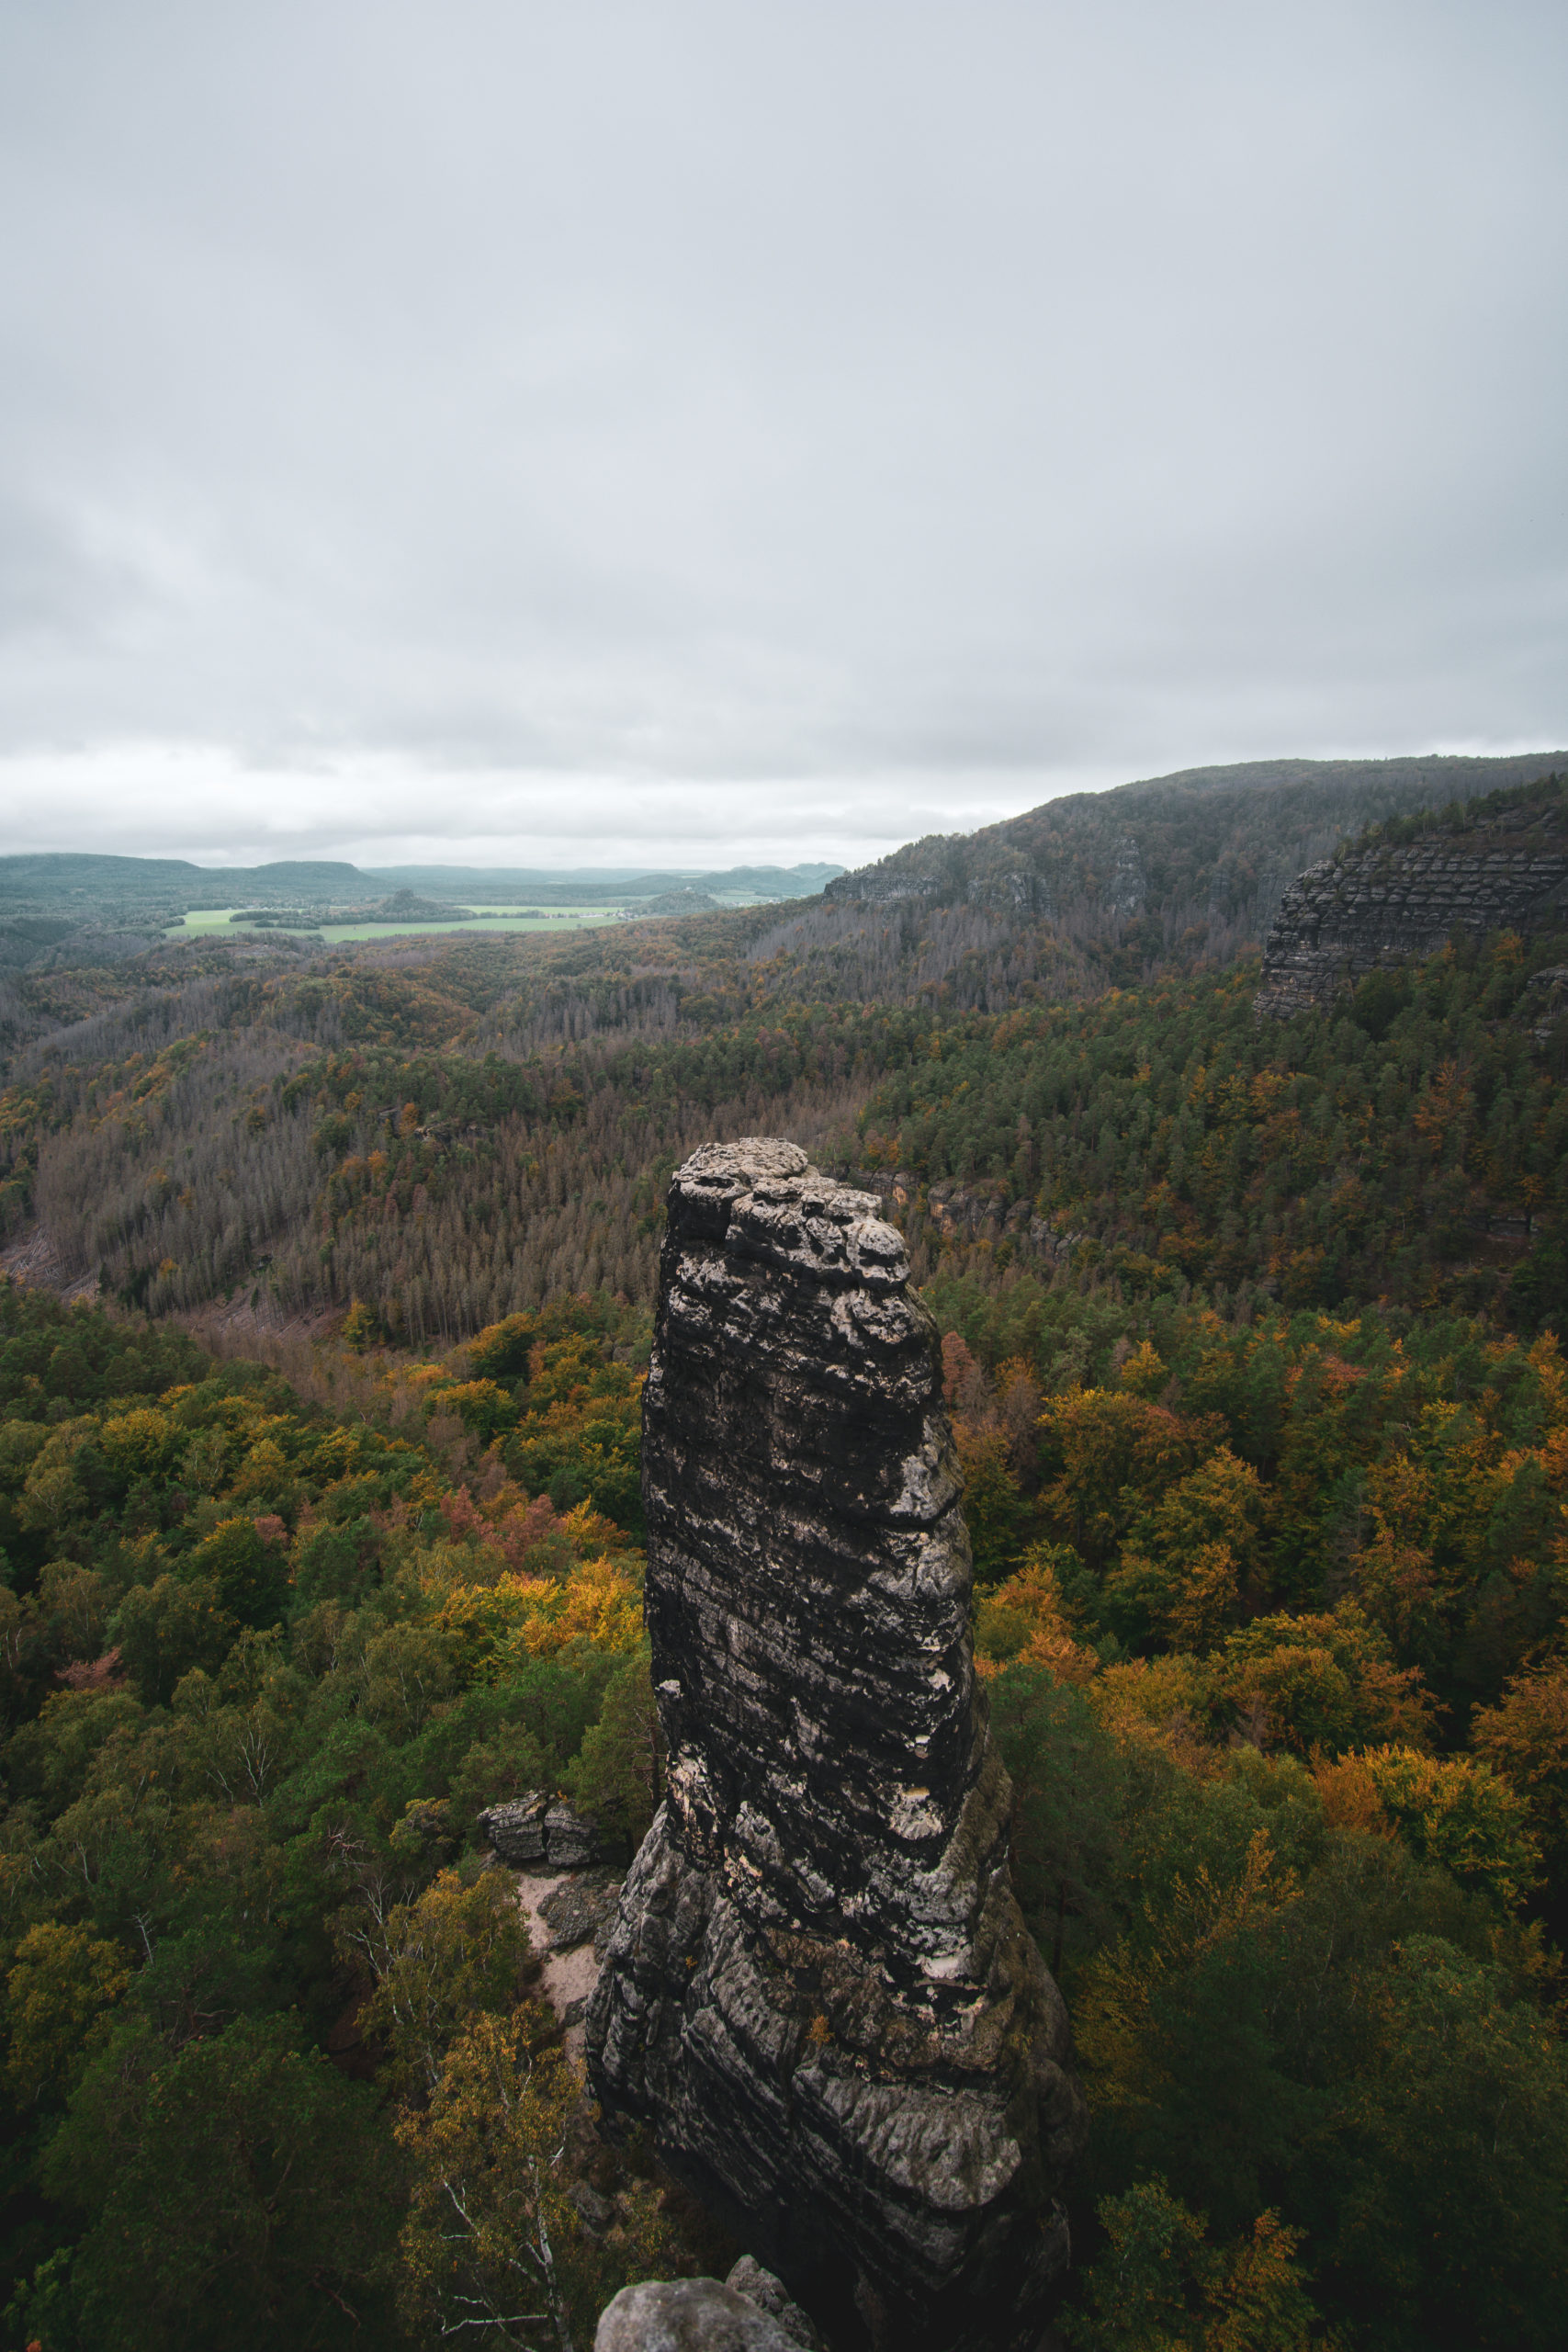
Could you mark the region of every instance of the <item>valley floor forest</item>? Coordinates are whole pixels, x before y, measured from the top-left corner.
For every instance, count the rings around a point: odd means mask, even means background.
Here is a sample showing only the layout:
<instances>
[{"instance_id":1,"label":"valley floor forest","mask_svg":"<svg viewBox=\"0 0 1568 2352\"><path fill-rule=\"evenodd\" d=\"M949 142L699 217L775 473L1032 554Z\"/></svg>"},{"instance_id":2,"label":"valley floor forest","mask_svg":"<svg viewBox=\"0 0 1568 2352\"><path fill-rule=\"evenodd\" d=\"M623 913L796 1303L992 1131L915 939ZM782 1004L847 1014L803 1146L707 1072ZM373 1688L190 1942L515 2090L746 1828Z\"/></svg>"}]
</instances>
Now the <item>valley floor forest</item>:
<instances>
[{"instance_id":1,"label":"valley floor forest","mask_svg":"<svg viewBox=\"0 0 1568 2352\"><path fill-rule=\"evenodd\" d=\"M1071 2212L1077 2266L1060 2330L1077 2352L1500 2352L1560 2345L1568 2278L1568 1026L1540 978L1568 963L1568 937L1458 939L1310 1016L1259 1025L1247 938L1134 915L1095 933L987 908L843 900L539 938L452 935L304 956L205 944L6 981L0 1213L19 1278L0 1281L0 2062L6 2346L61 2352L232 2347L539 2343L528 2309L581 2349L619 2285L734 2259L644 2150L596 2142L504 1872L485 1868L479 1809L526 1788L563 1790L632 1851L659 1802L661 1767L640 1612L639 1401L668 1175L705 1139L778 1132L886 1200L939 1327L976 1555L975 1644L1014 1788L1014 1874L1029 1922L1066 1996L1094 2126Z\"/></svg>"}]
</instances>

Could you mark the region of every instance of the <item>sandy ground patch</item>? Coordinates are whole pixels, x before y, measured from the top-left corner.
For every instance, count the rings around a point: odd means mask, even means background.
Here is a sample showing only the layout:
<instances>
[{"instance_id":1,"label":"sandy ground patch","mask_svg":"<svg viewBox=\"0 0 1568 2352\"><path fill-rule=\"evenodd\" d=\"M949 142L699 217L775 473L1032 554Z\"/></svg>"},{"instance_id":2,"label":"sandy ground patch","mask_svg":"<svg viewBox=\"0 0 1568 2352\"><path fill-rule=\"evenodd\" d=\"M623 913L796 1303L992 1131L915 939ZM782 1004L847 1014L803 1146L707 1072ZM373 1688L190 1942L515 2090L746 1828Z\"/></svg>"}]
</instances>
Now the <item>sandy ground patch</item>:
<instances>
[{"instance_id":1,"label":"sandy ground patch","mask_svg":"<svg viewBox=\"0 0 1568 2352\"><path fill-rule=\"evenodd\" d=\"M566 2025L565 2046L570 2056L581 2063L584 2048L583 2008L597 1982L600 1971L592 1939L564 1949L557 1944L555 1935L540 1906L551 1896L581 1877L581 1872L570 1871L535 1875L524 1873L518 1879L518 1905L527 1926L533 1949L542 1962L542 1993Z\"/></svg>"}]
</instances>

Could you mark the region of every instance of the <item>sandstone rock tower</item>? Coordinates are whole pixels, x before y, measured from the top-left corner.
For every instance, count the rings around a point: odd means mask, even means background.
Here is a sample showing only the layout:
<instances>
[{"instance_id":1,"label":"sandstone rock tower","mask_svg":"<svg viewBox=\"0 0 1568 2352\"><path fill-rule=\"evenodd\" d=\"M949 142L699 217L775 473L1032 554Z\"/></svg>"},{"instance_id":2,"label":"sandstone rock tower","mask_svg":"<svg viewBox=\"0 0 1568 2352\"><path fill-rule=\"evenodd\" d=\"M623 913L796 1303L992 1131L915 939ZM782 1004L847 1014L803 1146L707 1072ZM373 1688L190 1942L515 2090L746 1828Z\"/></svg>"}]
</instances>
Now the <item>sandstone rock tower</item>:
<instances>
[{"instance_id":1,"label":"sandstone rock tower","mask_svg":"<svg viewBox=\"0 0 1568 2352\"><path fill-rule=\"evenodd\" d=\"M644 1481L649 1535L647 1612L669 1765L667 1798L629 1875L587 2025L590 2079L608 2118L647 2121L664 2159L826 2324L836 2345L865 2342L891 2352L1008 2352L1035 2346L1067 2255L1066 2225L1053 2199L1083 2132L1061 1998L1023 1925L1007 1874L1010 1791L976 1691L967 1629L970 1558L930 1317L908 1291L905 1248L871 1197L824 1179L790 1143L755 1138L701 1149L674 1176L645 1412Z\"/></svg>"}]
</instances>

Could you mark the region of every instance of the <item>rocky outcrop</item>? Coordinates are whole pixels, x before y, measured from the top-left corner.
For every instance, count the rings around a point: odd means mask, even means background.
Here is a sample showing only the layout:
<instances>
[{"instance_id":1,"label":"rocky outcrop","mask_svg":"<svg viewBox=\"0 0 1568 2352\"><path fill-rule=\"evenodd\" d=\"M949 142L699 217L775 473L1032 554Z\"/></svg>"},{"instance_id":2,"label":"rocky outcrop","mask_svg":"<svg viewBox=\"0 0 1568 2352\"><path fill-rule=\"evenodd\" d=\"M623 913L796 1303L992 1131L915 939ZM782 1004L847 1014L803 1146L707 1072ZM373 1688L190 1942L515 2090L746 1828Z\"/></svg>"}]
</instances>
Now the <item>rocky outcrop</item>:
<instances>
[{"instance_id":1,"label":"rocky outcrop","mask_svg":"<svg viewBox=\"0 0 1568 2352\"><path fill-rule=\"evenodd\" d=\"M1529 983L1532 1034L1535 1043L1543 1046L1551 1042L1568 1011L1568 965L1549 967L1533 975Z\"/></svg>"},{"instance_id":2,"label":"rocky outcrop","mask_svg":"<svg viewBox=\"0 0 1568 2352\"><path fill-rule=\"evenodd\" d=\"M788 1143L756 1139L699 1151L673 1178L644 1427L648 1624L669 1760L667 1797L628 1877L587 2023L590 2079L609 2120L650 2125L660 2154L842 2346L860 2341L905 2352L999 2352L1034 2343L1067 2256L1066 2225L1054 2199L1083 2129L1061 1998L1023 1925L1008 1877L1010 1785L987 1731L968 1640L970 1558L930 1317L909 1291L904 1246L871 1196L826 1180Z\"/></svg>"},{"instance_id":3,"label":"rocky outcrop","mask_svg":"<svg viewBox=\"0 0 1568 2352\"><path fill-rule=\"evenodd\" d=\"M1281 1018L1323 1008L1373 969L1437 953L1455 932L1479 936L1508 928L1526 935L1568 930L1568 812L1562 795L1444 821L1438 819L1409 840L1378 838L1312 867L1285 891L1265 947L1261 987L1254 1002L1259 1014Z\"/></svg>"},{"instance_id":4,"label":"rocky outcrop","mask_svg":"<svg viewBox=\"0 0 1568 2352\"><path fill-rule=\"evenodd\" d=\"M1104 916L1129 918L1143 911L1148 888L1139 843L1131 833L1117 833L1100 846L1100 866L1091 877L1081 869L1070 874L1040 870L983 835L942 837L916 844L856 873L842 876L825 886L824 896L829 902L890 905L913 900L985 908L999 913L1060 918L1074 900L1091 899Z\"/></svg>"},{"instance_id":5,"label":"rocky outcrop","mask_svg":"<svg viewBox=\"0 0 1568 2352\"><path fill-rule=\"evenodd\" d=\"M639 2283L623 2290L599 2316L593 2352L800 2352L799 2344L778 2321L731 2286L708 2277L670 2281Z\"/></svg>"},{"instance_id":6,"label":"rocky outcrop","mask_svg":"<svg viewBox=\"0 0 1568 2352\"><path fill-rule=\"evenodd\" d=\"M500 1860L513 1868L525 1870L575 1870L592 1864L600 1860L600 1841L596 1824L562 1800L545 1792L533 1792L491 1806L478 1815L477 1824Z\"/></svg>"},{"instance_id":7,"label":"rocky outcrop","mask_svg":"<svg viewBox=\"0 0 1568 2352\"><path fill-rule=\"evenodd\" d=\"M592 1944L598 1957L615 1916L625 1874L624 1870L612 1865L581 1871L571 1870L537 1900L538 1914L550 1934L552 1949L568 1951L584 1944Z\"/></svg>"},{"instance_id":8,"label":"rocky outcrop","mask_svg":"<svg viewBox=\"0 0 1568 2352\"><path fill-rule=\"evenodd\" d=\"M727 2277L726 2285L762 2309L779 2324L786 2336L805 2352L822 2352L821 2337L809 2318L789 2296L781 2280L748 2255L737 2262Z\"/></svg>"},{"instance_id":9,"label":"rocky outcrop","mask_svg":"<svg viewBox=\"0 0 1568 2352\"><path fill-rule=\"evenodd\" d=\"M638 2284L622 2290L599 2316L593 2352L822 2352L821 2340L810 2320L788 2296L781 2282L750 2257L742 2257L723 2283L710 2278Z\"/></svg>"},{"instance_id":10,"label":"rocky outcrop","mask_svg":"<svg viewBox=\"0 0 1568 2352\"><path fill-rule=\"evenodd\" d=\"M903 853L852 875L841 876L825 886L823 896L830 902L887 905L914 901L976 906L1026 914L1053 912L1050 896L1040 876L1016 857L988 855L973 852L967 836L951 836L916 843L914 858Z\"/></svg>"}]
</instances>

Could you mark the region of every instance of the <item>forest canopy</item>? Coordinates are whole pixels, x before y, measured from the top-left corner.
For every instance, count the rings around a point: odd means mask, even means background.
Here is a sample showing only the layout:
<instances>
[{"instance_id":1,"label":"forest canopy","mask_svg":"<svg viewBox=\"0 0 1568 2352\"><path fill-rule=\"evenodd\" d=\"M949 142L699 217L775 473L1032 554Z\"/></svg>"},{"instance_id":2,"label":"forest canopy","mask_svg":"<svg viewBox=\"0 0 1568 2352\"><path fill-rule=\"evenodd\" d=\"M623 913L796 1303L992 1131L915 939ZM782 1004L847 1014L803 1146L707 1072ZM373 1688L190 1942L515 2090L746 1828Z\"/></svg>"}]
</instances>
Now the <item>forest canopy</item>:
<instances>
[{"instance_id":1,"label":"forest canopy","mask_svg":"<svg viewBox=\"0 0 1568 2352\"><path fill-rule=\"evenodd\" d=\"M215 950L32 976L15 990L0 1130L4 1236L35 1283L0 1281L0 1905L7 2346L157 2352L193 2343L426 2345L457 2323L501 2346L509 2299L580 2344L623 2279L724 2265L724 2244L637 2147L613 2159L592 2137L523 1922L475 1825L484 1805L534 1788L571 1797L627 1852L652 1817L661 1767L641 1623L640 1400L669 1171L710 1136L787 1132L901 1223L941 1343L976 1562L975 1649L1014 1789L1013 1873L1027 1917L1067 1997L1095 2125L1071 2215L1079 2260L1062 2332L1084 2347L1543 2347L1561 2339L1568 2148L1561 1949L1568 1921L1568 1322L1565 939L1493 936L1368 978L1322 1015L1256 1023L1257 960L1239 937L1134 916L1091 935L1032 909L848 901L716 913L539 944L479 939L247 962ZM452 2245L440 2184L458 2168L471 2217Z\"/></svg>"}]
</instances>

